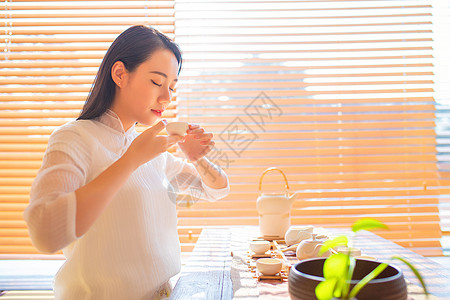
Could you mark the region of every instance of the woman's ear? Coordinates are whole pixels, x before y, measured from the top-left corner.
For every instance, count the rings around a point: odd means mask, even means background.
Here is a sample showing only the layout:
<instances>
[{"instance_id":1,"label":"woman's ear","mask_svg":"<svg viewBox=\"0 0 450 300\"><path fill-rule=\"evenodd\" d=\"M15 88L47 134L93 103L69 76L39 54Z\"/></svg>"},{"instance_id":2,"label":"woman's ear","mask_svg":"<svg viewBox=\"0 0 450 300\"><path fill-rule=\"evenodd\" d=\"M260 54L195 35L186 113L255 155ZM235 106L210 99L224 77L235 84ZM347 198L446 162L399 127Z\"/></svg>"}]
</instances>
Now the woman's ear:
<instances>
[{"instance_id":1,"label":"woman's ear","mask_svg":"<svg viewBox=\"0 0 450 300\"><path fill-rule=\"evenodd\" d=\"M127 82L128 76L128 72L123 62L121 61L116 61L113 65L111 69L111 75L113 80L119 88L121 88L125 86Z\"/></svg>"}]
</instances>

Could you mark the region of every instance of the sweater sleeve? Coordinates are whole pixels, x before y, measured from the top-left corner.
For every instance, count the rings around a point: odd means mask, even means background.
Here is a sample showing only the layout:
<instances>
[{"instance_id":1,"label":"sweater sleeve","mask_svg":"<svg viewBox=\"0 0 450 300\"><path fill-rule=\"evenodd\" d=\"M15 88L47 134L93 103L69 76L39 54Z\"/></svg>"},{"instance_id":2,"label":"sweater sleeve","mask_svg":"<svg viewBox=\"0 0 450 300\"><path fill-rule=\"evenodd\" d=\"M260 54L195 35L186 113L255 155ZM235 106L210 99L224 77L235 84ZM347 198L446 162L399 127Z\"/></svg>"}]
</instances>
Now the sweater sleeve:
<instances>
[{"instance_id":1,"label":"sweater sleeve","mask_svg":"<svg viewBox=\"0 0 450 300\"><path fill-rule=\"evenodd\" d=\"M30 236L35 247L43 253L53 253L65 247L78 238L75 233L76 209L76 203L75 190L85 184L87 166L89 166L89 157L86 144L75 130L57 130L51 137L40 169L32 185L30 193L30 203L24 212L24 218L27 224Z\"/></svg>"},{"instance_id":2,"label":"sweater sleeve","mask_svg":"<svg viewBox=\"0 0 450 300\"><path fill-rule=\"evenodd\" d=\"M227 186L220 189L215 189L205 184L202 180L200 175L195 167L192 163L188 163L186 159L176 157L170 153L166 152L166 175L174 193L189 195L194 201L200 199L211 201L214 201L226 197L230 191L229 182L227 176Z\"/></svg>"}]
</instances>

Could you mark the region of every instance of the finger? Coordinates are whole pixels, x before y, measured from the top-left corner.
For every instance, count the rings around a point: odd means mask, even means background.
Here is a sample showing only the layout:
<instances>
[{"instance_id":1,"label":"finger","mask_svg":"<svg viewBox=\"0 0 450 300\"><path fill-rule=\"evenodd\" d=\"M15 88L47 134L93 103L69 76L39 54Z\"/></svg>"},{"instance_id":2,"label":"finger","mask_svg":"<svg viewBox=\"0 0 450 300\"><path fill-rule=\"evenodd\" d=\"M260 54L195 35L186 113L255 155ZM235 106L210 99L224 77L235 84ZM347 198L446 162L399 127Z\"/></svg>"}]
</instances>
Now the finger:
<instances>
[{"instance_id":1,"label":"finger","mask_svg":"<svg viewBox=\"0 0 450 300\"><path fill-rule=\"evenodd\" d=\"M160 132L166 127L167 123L166 119L162 120L153 126L146 130L147 131L151 132L152 134L156 135Z\"/></svg>"},{"instance_id":2,"label":"finger","mask_svg":"<svg viewBox=\"0 0 450 300\"><path fill-rule=\"evenodd\" d=\"M197 128L199 129L190 130L189 129L188 134L196 135L200 135L204 133L204 129L202 128Z\"/></svg>"},{"instance_id":3,"label":"finger","mask_svg":"<svg viewBox=\"0 0 450 300\"><path fill-rule=\"evenodd\" d=\"M213 147L215 143L214 142L210 140L205 140L207 141L201 141L200 144L203 145L213 145Z\"/></svg>"},{"instance_id":4,"label":"finger","mask_svg":"<svg viewBox=\"0 0 450 300\"><path fill-rule=\"evenodd\" d=\"M195 139L197 139L202 142L207 142L208 144L210 140L211 141L213 137L213 134L211 133L205 133L207 134L203 134L194 136Z\"/></svg>"},{"instance_id":5,"label":"finger","mask_svg":"<svg viewBox=\"0 0 450 300\"><path fill-rule=\"evenodd\" d=\"M187 133L191 133L191 132L200 128L201 128L200 125L194 124L189 124L189 130L188 128Z\"/></svg>"}]
</instances>

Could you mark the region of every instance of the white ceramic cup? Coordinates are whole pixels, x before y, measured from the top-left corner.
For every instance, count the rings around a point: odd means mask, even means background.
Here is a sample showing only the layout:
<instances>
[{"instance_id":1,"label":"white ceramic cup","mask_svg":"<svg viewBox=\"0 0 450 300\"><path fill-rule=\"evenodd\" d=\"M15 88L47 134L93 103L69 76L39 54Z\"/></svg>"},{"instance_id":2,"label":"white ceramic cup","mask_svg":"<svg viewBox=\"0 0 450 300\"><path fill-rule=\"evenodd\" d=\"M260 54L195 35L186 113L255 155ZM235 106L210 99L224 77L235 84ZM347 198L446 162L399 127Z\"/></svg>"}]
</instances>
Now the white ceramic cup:
<instances>
[{"instance_id":1,"label":"white ceramic cup","mask_svg":"<svg viewBox=\"0 0 450 300\"><path fill-rule=\"evenodd\" d=\"M269 250L270 250L270 243L271 242L263 240L265 241L254 241L250 242L250 249L256 254L261 255L265 253Z\"/></svg>"},{"instance_id":2,"label":"white ceramic cup","mask_svg":"<svg viewBox=\"0 0 450 300\"><path fill-rule=\"evenodd\" d=\"M280 272L282 268L282 262L280 259L270 258L261 258L256 261L256 266L259 272L260 272L264 275L274 275Z\"/></svg>"},{"instance_id":3,"label":"white ceramic cup","mask_svg":"<svg viewBox=\"0 0 450 300\"><path fill-rule=\"evenodd\" d=\"M337 248L337 252L340 253L346 254L351 256L356 257L361 256L361 249L353 247L351 247L341 246Z\"/></svg>"},{"instance_id":4,"label":"white ceramic cup","mask_svg":"<svg viewBox=\"0 0 450 300\"><path fill-rule=\"evenodd\" d=\"M362 256L357 256L354 258L358 259L369 260L373 261L377 261L377 258L372 256L364 255L360 255Z\"/></svg>"},{"instance_id":5,"label":"white ceramic cup","mask_svg":"<svg viewBox=\"0 0 450 300\"><path fill-rule=\"evenodd\" d=\"M182 122L176 121L178 122L172 122L167 124L166 127L166 131L167 131L169 135L178 135L182 136L186 134L186 132L189 128L189 127L187 122Z\"/></svg>"}]
</instances>

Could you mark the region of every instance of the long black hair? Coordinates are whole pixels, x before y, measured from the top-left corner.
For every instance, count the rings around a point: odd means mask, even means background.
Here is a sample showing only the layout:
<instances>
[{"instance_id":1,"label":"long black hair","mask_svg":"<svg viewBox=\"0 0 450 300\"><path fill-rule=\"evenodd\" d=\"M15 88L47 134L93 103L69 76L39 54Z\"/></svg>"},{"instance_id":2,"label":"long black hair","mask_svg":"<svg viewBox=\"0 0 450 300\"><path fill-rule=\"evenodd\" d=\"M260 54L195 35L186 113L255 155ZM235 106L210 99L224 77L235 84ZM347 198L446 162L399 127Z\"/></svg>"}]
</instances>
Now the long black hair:
<instances>
[{"instance_id":1,"label":"long black hair","mask_svg":"<svg viewBox=\"0 0 450 300\"><path fill-rule=\"evenodd\" d=\"M178 73L180 72L182 64L182 59L181 52L177 45L164 34L153 28L142 25L137 25L129 28L120 34L114 41L108 50L104 57L82 110L78 119L93 119L98 117L111 107L115 94L115 83L112 78L111 73L111 69L115 62L121 61L129 72L134 71L138 66L149 58L155 50L166 49L172 51L178 61L179 67Z\"/></svg>"}]
</instances>

